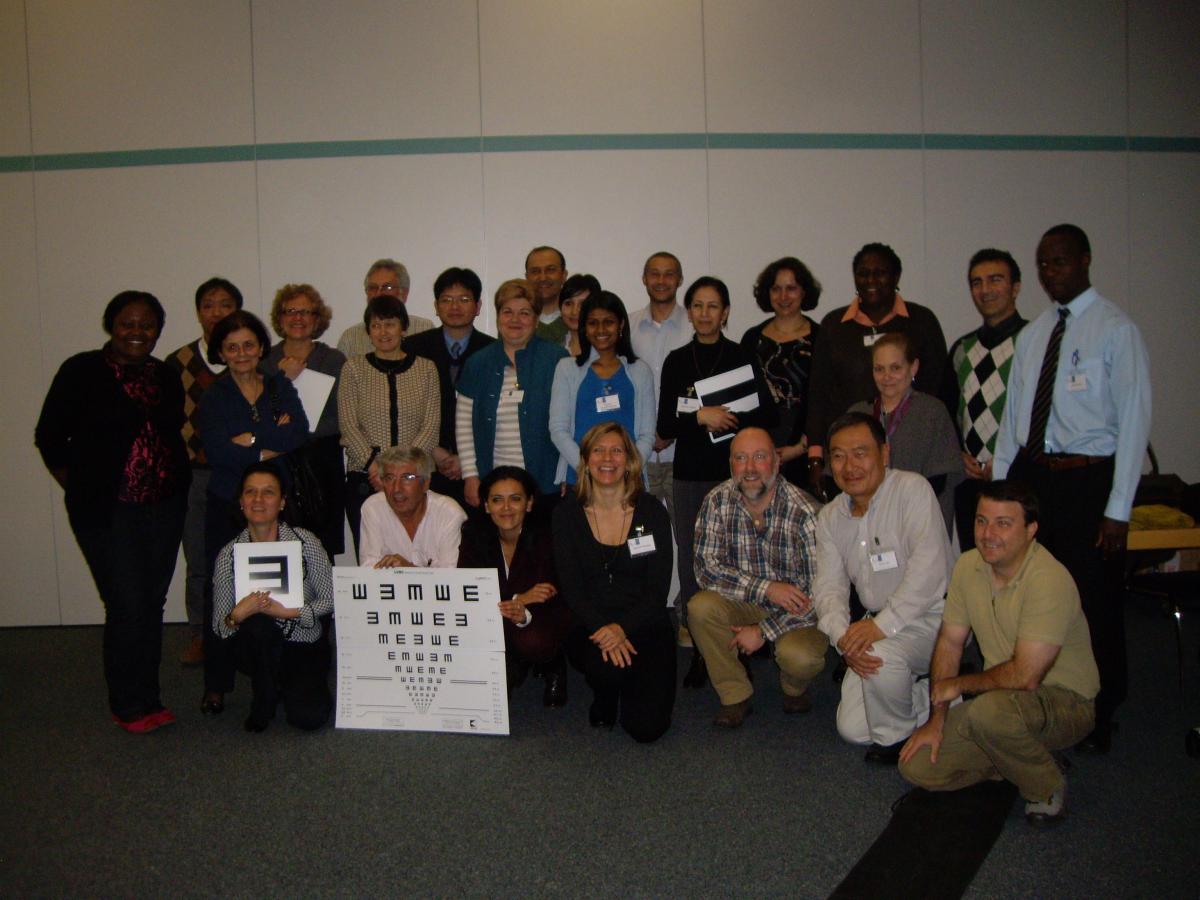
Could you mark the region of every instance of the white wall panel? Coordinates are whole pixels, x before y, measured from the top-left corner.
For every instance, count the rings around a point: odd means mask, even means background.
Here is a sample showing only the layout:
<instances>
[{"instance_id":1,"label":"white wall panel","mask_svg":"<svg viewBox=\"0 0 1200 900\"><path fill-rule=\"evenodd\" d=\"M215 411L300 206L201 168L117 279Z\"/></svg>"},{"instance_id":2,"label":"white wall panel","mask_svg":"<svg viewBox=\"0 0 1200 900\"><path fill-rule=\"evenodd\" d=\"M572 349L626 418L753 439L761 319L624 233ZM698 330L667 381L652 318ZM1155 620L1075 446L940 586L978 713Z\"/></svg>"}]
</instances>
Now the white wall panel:
<instances>
[{"instance_id":1,"label":"white wall panel","mask_svg":"<svg viewBox=\"0 0 1200 900\"><path fill-rule=\"evenodd\" d=\"M714 132L817 132L908 133L920 131L920 54L917 0L897 3L893 0L811 0L802 4L789 0L717 0L704 3L708 128Z\"/></svg>"},{"instance_id":2,"label":"white wall panel","mask_svg":"<svg viewBox=\"0 0 1200 900\"><path fill-rule=\"evenodd\" d=\"M62 493L46 471L32 441L44 394L43 379L42 330L54 328L54 319L41 317L37 301L37 278L33 223L34 216L33 175L23 173L0 175L0 304L8 312L10 333L14 337L0 362L0 382L5 385L3 408L6 427L0 431L0 451L6 464L0 469L0 491L5 499L6 515L0 518L0 564L4 572L4 588L0 596L0 626L59 623L58 587L55 576L55 544L53 540L52 508L61 505Z\"/></svg>"},{"instance_id":3,"label":"white wall panel","mask_svg":"<svg viewBox=\"0 0 1200 900\"><path fill-rule=\"evenodd\" d=\"M641 276L646 256L666 248L681 258L687 280L707 272L704 153L700 151L605 151L548 153L492 154L484 157L487 192L486 231L487 286L492 290L505 279L524 276L524 258L531 248L545 243L563 251L570 273L594 273L604 287L620 296L629 310L648 304Z\"/></svg>"},{"instance_id":4,"label":"white wall panel","mask_svg":"<svg viewBox=\"0 0 1200 900\"><path fill-rule=\"evenodd\" d=\"M371 262L382 257L396 258L409 268L412 284L408 309L433 319L432 283L447 266L460 265L482 272L483 202L480 161L478 154L451 154L438 156L402 156L266 162L259 164L259 198L261 213L261 261L265 303L269 303L276 289L287 281L310 281L336 312L326 341L332 344L346 327L361 320L364 302L363 279ZM485 279L485 291L496 286Z\"/></svg>"},{"instance_id":5,"label":"white wall panel","mask_svg":"<svg viewBox=\"0 0 1200 900\"><path fill-rule=\"evenodd\" d=\"M253 3L255 114L259 142L326 141L479 135L478 23L475 0L446 0L442 2L374 0L297 3L286 0L257 0Z\"/></svg>"},{"instance_id":6,"label":"white wall panel","mask_svg":"<svg viewBox=\"0 0 1200 900\"><path fill-rule=\"evenodd\" d=\"M1200 355L1196 350L1200 327L1200 296L1195 273L1196 237L1200 232L1200 154L1135 154L1131 161L1130 237L1131 241L1130 294L1125 307L1138 324L1150 351L1152 379L1154 384L1152 439L1163 471L1178 472L1189 483L1200 480L1200 457L1197 452L1197 416L1200 393Z\"/></svg>"},{"instance_id":7,"label":"white wall panel","mask_svg":"<svg viewBox=\"0 0 1200 900\"><path fill-rule=\"evenodd\" d=\"M202 4L181 0L91 0L85 4L68 0L28 0L34 147L37 154L251 143L253 138L250 56L249 6L245 0L211 0Z\"/></svg>"},{"instance_id":8,"label":"white wall panel","mask_svg":"<svg viewBox=\"0 0 1200 900\"><path fill-rule=\"evenodd\" d=\"M714 271L729 283L734 306L727 333L738 339L747 327L767 317L755 306L751 291L755 278L768 262L785 255L794 255L806 263L824 289L819 305L810 315L819 320L829 311L854 299L851 265L853 255L866 242L880 241L893 246L905 266L899 290L909 299L925 305L922 229L921 158L919 152L833 151L719 151L710 153L712 263Z\"/></svg>"},{"instance_id":9,"label":"white wall panel","mask_svg":"<svg viewBox=\"0 0 1200 900\"><path fill-rule=\"evenodd\" d=\"M106 339L101 327L102 308L115 293L128 288L145 289L159 297L167 312L167 326L155 352L160 357L197 335L193 296L195 286L217 271L228 276L245 291L248 309L259 308L258 299L253 178L251 163L43 173L37 175L39 281L44 333L45 374L35 393L41 398L60 362L74 353L101 346ZM102 621L102 609L61 507L61 492L54 491L55 537L63 624L80 624ZM182 565L178 566L167 618L182 619Z\"/></svg>"},{"instance_id":10,"label":"white wall panel","mask_svg":"<svg viewBox=\"0 0 1200 900\"><path fill-rule=\"evenodd\" d=\"M1021 0L1000 4L983 0L922 0L921 6L925 127L928 132L1096 135L1124 134L1126 126L1126 89L1124 3L1120 0Z\"/></svg>"},{"instance_id":11,"label":"white wall panel","mask_svg":"<svg viewBox=\"0 0 1200 900\"><path fill-rule=\"evenodd\" d=\"M1200 4L1138 0L1129 4L1129 27L1130 129L1133 134L1164 136L1200 136L1200 44L1196 41L1200 30Z\"/></svg>"},{"instance_id":12,"label":"white wall panel","mask_svg":"<svg viewBox=\"0 0 1200 900\"><path fill-rule=\"evenodd\" d=\"M700 0L660 0L651 4L630 0L607 0L603 3L563 2L556 0L480 0L481 78L483 89L483 133L490 135L700 132L704 130L704 97Z\"/></svg>"},{"instance_id":13,"label":"white wall panel","mask_svg":"<svg viewBox=\"0 0 1200 900\"><path fill-rule=\"evenodd\" d=\"M29 87L25 36L26 32L23 0L0 0L0 156L31 153Z\"/></svg>"},{"instance_id":14,"label":"white wall panel","mask_svg":"<svg viewBox=\"0 0 1200 900\"><path fill-rule=\"evenodd\" d=\"M1039 238L1050 226L1065 222L1077 224L1087 232L1093 247L1092 281L1103 294L1127 309L1128 244L1126 234L1128 194L1125 181L1126 156L1122 153L957 152L927 153L927 191L926 214L930 267L930 293L950 340L979 325L966 285L966 266L973 252L989 245L1012 252L1022 269L1023 283L1018 307L1026 318L1033 319L1050 303L1037 281L1034 259Z\"/></svg>"}]
</instances>

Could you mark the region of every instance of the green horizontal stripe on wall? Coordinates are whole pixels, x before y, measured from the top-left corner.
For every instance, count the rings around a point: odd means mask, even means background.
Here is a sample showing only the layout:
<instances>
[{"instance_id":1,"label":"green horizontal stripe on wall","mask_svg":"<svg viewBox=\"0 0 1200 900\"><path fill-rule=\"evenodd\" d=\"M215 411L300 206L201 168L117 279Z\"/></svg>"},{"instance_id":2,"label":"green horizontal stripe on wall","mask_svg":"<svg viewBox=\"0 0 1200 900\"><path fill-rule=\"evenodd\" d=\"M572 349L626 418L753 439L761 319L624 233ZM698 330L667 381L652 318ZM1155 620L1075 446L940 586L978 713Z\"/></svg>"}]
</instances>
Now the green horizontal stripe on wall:
<instances>
[{"instance_id":1,"label":"green horizontal stripe on wall","mask_svg":"<svg viewBox=\"0 0 1200 900\"><path fill-rule=\"evenodd\" d=\"M230 145L222 146L155 149L37 155L33 157L35 170L42 171L134 167L253 161L255 145Z\"/></svg>"},{"instance_id":2,"label":"green horizontal stripe on wall","mask_svg":"<svg viewBox=\"0 0 1200 900\"><path fill-rule=\"evenodd\" d=\"M210 163L417 155L535 152L639 150L765 150L769 149L824 150L1052 151L1081 152L1200 153L1200 137L1073 135L1018 135L819 133L695 133L520 135L276 143L9 156L0 157L0 173L79 170Z\"/></svg>"},{"instance_id":3,"label":"green horizontal stripe on wall","mask_svg":"<svg viewBox=\"0 0 1200 900\"><path fill-rule=\"evenodd\" d=\"M921 134L816 133L709 133L708 146L713 149L834 149L861 150L922 149Z\"/></svg>"},{"instance_id":4,"label":"green horizontal stripe on wall","mask_svg":"<svg viewBox=\"0 0 1200 900\"><path fill-rule=\"evenodd\" d=\"M372 140L259 144L257 158L263 160L310 159L348 157L415 155L441 155L459 153L480 153L480 139L474 137L452 138L384 139Z\"/></svg>"}]
</instances>

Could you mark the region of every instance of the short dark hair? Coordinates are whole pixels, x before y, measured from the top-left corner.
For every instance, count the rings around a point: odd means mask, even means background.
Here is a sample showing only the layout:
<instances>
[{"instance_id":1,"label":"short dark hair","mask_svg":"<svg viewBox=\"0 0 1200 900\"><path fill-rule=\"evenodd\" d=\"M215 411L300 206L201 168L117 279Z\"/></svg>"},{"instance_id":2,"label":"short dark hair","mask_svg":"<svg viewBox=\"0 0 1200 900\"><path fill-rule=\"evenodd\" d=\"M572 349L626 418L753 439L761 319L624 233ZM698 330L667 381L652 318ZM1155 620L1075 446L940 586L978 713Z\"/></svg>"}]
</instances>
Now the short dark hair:
<instances>
[{"instance_id":1,"label":"short dark hair","mask_svg":"<svg viewBox=\"0 0 1200 900\"><path fill-rule=\"evenodd\" d=\"M461 286L472 294L476 303L480 302L482 291L482 284L478 275L472 270L468 268L450 267L441 273L435 280L433 287L433 293L435 301L443 292L456 284Z\"/></svg>"},{"instance_id":2,"label":"short dark hair","mask_svg":"<svg viewBox=\"0 0 1200 900\"><path fill-rule=\"evenodd\" d=\"M1039 520L1040 506L1036 493L1023 481L1007 480L981 481L978 496L981 499L985 498L997 502L1014 502L1019 504L1022 508L1026 525L1033 524Z\"/></svg>"},{"instance_id":3,"label":"short dark hair","mask_svg":"<svg viewBox=\"0 0 1200 900\"><path fill-rule=\"evenodd\" d=\"M968 265L968 279L970 276L970 272L978 265L985 262L1002 262L1008 266L1010 274L1010 281L1014 283L1021 283L1021 270L1013 256L1007 251L991 248L985 248L976 252L971 258Z\"/></svg>"},{"instance_id":4,"label":"short dark hair","mask_svg":"<svg viewBox=\"0 0 1200 900\"><path fill-rule=\"evenodd\" d=\"M1068 223L1063 223L1052 227L1044 233L1043 238L1054 236L1066 237L1074 241L1079 252L1091 255L1091 246L1087 235L1081 227Z\"/></svg>"},{"instance_id":5,"label":"short dark hair","mask_svg":"<svg viewBox=\"0 0 1200 900\"><path fill-rule=\"evenodd\" d=\"M681 262L675 254L668 251L657 251L648 256L643 265L643 275L645 274L651 260L658 257L668 258L672 260L677 268L681 279L683 276L683 268Z\"/></svg>"},{"instance_id":6,"label":"short dark hair","mask_svg":"<svg viewBox=\"0 0 1200 900\"><path fill-rule=\"evenodd\" d=\"M827 431L826 449L830 445L833 436L843 430L865 424L869 429L875 441L880 448L887 444L887 435L882 425L874 416L861 412L847 412L835 419Z\"/></svg>"},{"instance_id":7,"label":"short dark hair","mask_svg":"<svg viewBox=\"0 0 1200 900\"><path fill-rule=\"evenodd\" d=\"M535 499L538 495L538 488L535 481L528 471L521 467L509 465L502 465L494 468L485 476L481 479L479 487L479 499L484 502L495 485L502 480L513 480L520 483L528 498Z\"/></svg>"},{"instance_id":8,"label":"short dark hair","mask_svg":"<svg viewBox=\"0 0 1200 900\"><path fill-rule=\"evenodd\" d=\"M889 260L898 279L902 273L902 263L897 253L888 245L878 242L872 242L864 245L854 256L852 262L852 270L856 269L863 257L869 254L878 254Z\"/></svg>"},{"instance_id":9,"label":"short dark hair","mask_svg":"<svg viewBox=\"0 0 1200 900\"><path fill-rule=\"evenodd\" d=\"M816 308L823 287L803 262L794 257L784 257L771 262L757 277L753 290L753 295L759 308L768 313L773 311L770 301L770 291L780 270L791 271L805 294L800 309L807 311Z\"/></svg>"},{"instance_id":10,"label":"short dark hair","mask_svg":"<svg viewBox=\"0 0 1200 900\"><path fill-rule=\"evenodd\" d=\"M251 312L241 309L233 312L218 322L214 328L209 342L207 356L210 363L217 365L222 363L219 351L225 339L233 332L244 328L251 330L260 344L261 355L265 355L271 346L268 333L262 321Z\"/></svg>"},{"instance_id":11,"label":"short dark hair","mask_svg":"<svg viewBox=\"0 0 1200 900\"><path fill-rule=\"evenodd\" d=\"M406 308L405 303L396 296L383 294L375 297L368 301L364 311L363 320L364 325L369 331L371 319L400 319L403 329L407 331L409 324L409 318Z\"/></svg>"},{"instance_id":12,"label":"short dark hair","mask_svg":"<svg viewBox=\"0 0 1200 900\"><path fill-rule=\"evenodd\" d=\"M284 483L282 474L278 466L272 461L258 461L251 464L244 469L240 478L238 489L239 496L244 489L246 482L252 475L259 474L265 474L270 475L278 481L282 492L284 488Z\"/></svg>"},{"instance_id":13,"label":"short dark hair","mask_svg":"<svg viewBox=\"0 0 1200 900\"><path fill-rule=\"evenodd\" d=\"M195 309L199 310L203 297L214 289L223 289L233 298L237 309L243 309L243 296L240 290L230 281L222 277L213 277L198 285L195 294Z\"/></svg>"},{"instance_id":14,"label":"short dark hair","mask_svg":"<svg viewBox=\"0 0 1200 900\"><path fill-rule=\"evenodd\" d=\"M558 256L561 268L566 269L565 257L561 251L554 247L546 245L541 245L530 250L525 259L525 270L528 270L529 259L536 253L546 251L554 252Z\"/></svg>"},{"instance_id":15,"label":"short dark hair","mask_svg":"<svg viewBox=\"0 0 1200 900\"><path fill-rule=\"evenodd\" d=\"M586 321L591 312L598 309L614 313L621 324L621 333L615 349L617 354L624 357L628 363L634 363L637 358L632 347L628 314L622 300L614 293L602 290L598 293L589 295L580 308L578 337L580 352L576 359L577 365L584 366L589 360L592 348L586 334Z\"/></svg>"},{"instance_id":16,"label":"short dark hair","mask_svg":"<svg viewBox=\"0 0 1200 900\"><path fill-rule=\"evenodd\" d=\"M165 325L165 311L159 300L153 295L147 292L134 290L127 290L119 293L112 298L106 306L102 318L102 327L107 334L111 335L115 319L126 307L139 303L145 304L156 317L160 335Z\"/></svg>"},{"instance_id":17,"label":"short dark hair","mask_svg":"<svg viewBox=\"0 0 1200 900\"><path fill-rule=\"evenodd\" d=\"M587 291L589 296L599 294L602 290L601 284L593 274L573 274L564 283L559 296L560 303L583 291Z\"/></svg>"},{"instance_id":18,"label":"short dark hair","mask_svg":"<svg viewBox=\"0 0 1200 900\"><path fill-rule=\"evenodd\" d=\"M706 275L696 279L686 290L683 305L685 309L689 308L697 291L702 288L708 287L716 291L720 297L724 308L728 309L731 305L730 294L727 286L724 281L716 277Z\"/></svg>"}]
</instances>

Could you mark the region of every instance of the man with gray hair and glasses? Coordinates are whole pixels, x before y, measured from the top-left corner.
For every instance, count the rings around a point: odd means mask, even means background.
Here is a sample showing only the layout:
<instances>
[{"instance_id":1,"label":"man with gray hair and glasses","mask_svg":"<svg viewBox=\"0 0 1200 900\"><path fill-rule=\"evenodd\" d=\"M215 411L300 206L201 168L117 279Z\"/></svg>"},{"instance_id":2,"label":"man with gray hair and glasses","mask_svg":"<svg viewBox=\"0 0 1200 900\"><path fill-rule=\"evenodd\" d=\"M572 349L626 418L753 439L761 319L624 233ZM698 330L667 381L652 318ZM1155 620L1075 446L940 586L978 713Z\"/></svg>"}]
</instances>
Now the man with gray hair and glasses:
<instances>
[{"instance_id":1,"label":"man with gray hair and glasses","mask_svg":"<svg viewBox=\"0 0 1200 900\"><path fill-rule=\"evenodd\" d=\"M364 280L365 300L368 302L378 296L385 295L398 297L406 305L411 282L408 270L402 263L390 258L384 258L373 262ZM373 349L365 325L360 321L346 329L338 340L337 347L347 358L368 353ZM409 336L433 329L433 321L409 312L409 326L404 334Z\"/></svg>"},{"instance_id":2,"label":"man with gray hair and glasses","mask_svg":"<svg viewBox=\"0 0 1200 900\"><path fill-rule=\"evenodd\" d=\"M423 449L393 447L382 452L374 461L383 489L363 502L359 565L380 568L403 567L453 568L457 565L461 527L467 516L451 498L429 491L429 481L433 466L431 457Z\"/></svg>"}]
</instances>

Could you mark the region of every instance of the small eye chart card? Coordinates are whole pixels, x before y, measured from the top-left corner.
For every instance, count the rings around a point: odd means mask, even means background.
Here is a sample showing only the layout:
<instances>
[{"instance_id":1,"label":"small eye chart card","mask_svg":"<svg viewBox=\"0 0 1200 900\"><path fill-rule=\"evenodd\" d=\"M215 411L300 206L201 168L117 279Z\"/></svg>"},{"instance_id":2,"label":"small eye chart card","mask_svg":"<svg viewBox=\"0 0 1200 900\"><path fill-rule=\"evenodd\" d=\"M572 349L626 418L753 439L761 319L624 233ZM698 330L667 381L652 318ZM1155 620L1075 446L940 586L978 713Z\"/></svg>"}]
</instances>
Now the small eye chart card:
<instances>
[{"instance_id":1,"label":"small eye chart card","mask_svg":"<svg viewBox=\"0 0 1200 900\"><path fill-rule=\"evenodd\" d=\"M455 569L334 567L337 650L337 728L434 731L509 735L504 642L497 576L493 569Z\"/></svg>"}]
</instances>

